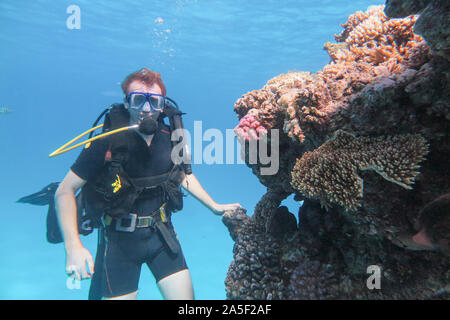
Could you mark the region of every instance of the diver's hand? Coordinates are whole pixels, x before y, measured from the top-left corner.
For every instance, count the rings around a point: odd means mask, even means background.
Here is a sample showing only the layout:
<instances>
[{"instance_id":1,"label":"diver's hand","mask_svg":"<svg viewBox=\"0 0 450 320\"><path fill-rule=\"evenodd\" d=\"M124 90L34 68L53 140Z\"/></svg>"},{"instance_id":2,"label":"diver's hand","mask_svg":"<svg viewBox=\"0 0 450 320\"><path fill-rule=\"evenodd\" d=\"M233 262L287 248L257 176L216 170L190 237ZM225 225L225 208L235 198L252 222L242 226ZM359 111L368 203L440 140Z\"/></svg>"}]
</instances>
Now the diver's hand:
<instances>
[{"instance_id":1,"label":"diver's hand","mask_svg":"<svg viewBox=\"0 0 450 320\"><path fill-rule=\"evenodd\" d=\"M243 207L238 203L233 203L231 204L215 204L211 209L215 215L222 215L227 211L234 211Z\"/></svg>"},{"instance_id":2,"label":"diver's hand","mask_svg":"<svg viewBox=\"0 0 450 320\"><path fill-rule=\"evenodd\" d=\"M66 274L71 277L77 280L88 279L86 278L91 278L94 272L94 264L92 256L88 250L84 247L81 247L67 251L66 252Z\"/></svg>"}]
</instances>

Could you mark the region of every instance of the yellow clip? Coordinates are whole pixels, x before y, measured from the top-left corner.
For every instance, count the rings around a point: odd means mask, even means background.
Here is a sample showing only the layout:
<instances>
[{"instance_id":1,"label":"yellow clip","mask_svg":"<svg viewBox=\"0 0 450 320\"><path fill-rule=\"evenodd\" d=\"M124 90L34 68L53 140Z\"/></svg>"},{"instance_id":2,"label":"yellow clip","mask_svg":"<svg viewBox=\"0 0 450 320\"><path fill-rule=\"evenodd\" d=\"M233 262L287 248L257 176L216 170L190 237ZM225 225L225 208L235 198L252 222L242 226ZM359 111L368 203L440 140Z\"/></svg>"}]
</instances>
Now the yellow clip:
<instances>
[{"instance_id":1,"label":"yellow clip","mask_svg":"<svg viewBox=\"0 0 450 320\"><path fill-rule=\"evenodd\" d=\"M115 176L117 177L116 181L110 186L114 187L113 192L114 193L118 192L121 188L122 187L120 178L118 174Z\"/></svg>"},{"instance_id":2,"label":"yellow clip","mask_svg":"<svg viewBox=\"0 0 450 320\"><path fill-rule=\"evenodd\" d=\"M165 223L167 221L165 211L165 209L164 209L167 203L165 203L159 208L160 214L160 216L163 223Z\"/></svg>"}]
</instances>

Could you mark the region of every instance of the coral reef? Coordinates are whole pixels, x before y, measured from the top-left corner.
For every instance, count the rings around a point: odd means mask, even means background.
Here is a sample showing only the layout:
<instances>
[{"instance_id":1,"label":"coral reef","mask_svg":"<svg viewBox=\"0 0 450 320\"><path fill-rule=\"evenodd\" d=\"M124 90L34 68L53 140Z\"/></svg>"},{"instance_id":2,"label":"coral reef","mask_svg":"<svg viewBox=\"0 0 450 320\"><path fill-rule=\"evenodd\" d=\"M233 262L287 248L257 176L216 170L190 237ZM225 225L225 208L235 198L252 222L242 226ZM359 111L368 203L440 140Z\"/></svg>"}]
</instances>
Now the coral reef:
<instances>
[{"instance_id":1,"label":"coral reef","mask_svg":"<svg viewBox=\"0 0 450 320\"><path fill-rule=\"evenodd\" d=\"M293 271L289 283L288 291L289 293L288 299L295 300L320 300L329 298L330 284L335 278L335 276L331 269L331 265L322 264L318 261L312 261L307 258L299 258L299 260L294 260L294 262L297 266Z\"/></svg>"},{"instance_id":2,"label":"coral reef","mask_svg":"<svg viewBox=\"0 0 450 320\"><path fill-rule=\"evenodd\" d=\"M344 30L340 35L335 36L336 41L346 43L340 49L332 53L329 51L331 59L338 64L344 62L366 62L378 66L384 66L391 72L397 71L402 67L403 61L411 55L410 50L424 39L412 32L417 17L413 16L399 20L391 20L386 17L380 6L375 6L364 12L358 12L350 16L347 23L343 24Z\"/></svg>"},{"instance_id":3,"label":"coral reef","mask_svg":"<svg viewBox=\"0 0 450 320\"><path fill-rule=\"evenodd\" d=\"M256 206L251 217L240 211L222 218L234 241L234 260L230 266L226 280L227 298L233 299L450 299L450 277L448 195L450 191L450 134L448 130L450 126L450 72L448 54L448 3L436 0L423 1L391 0L386 7L376 6L350 16L341 33L335 36L337 43L326 43L324 47L330 57L330 63L316 73L302 72L289 72L269 80L263 88L246 93L236 101L234 108L240 122L237 127L243 144L249 143L245 137L261 138L244 133L262 126L265 138L259 143L270 143L272 130L279 130L280 171L272 176L259 175L261 164L245 162L268 190ZM380 290L371 290L366 286L367 268L373 264L382 269ZM280 204L292 193L299 202L298 227L293 214ZM429 15L436 11L437 20L431 23ZM388 16L403 17L389 20Z\"/></svg>"},{"instance_id":4,"label":"coral reef","mask_svg":"<svg viewBox=\"0 0 450 320\"><path fill-rule=\"evenodd\" d=\"M233 250L234 260L231 264L227 274L227 278L225 282L228 299L283 299L285 295L283 286L284 282L280 277L279 268L280 270L281 242L272 237L268 236L261 226L253 224L250 218L242 211L238 211L228 215L224 215L223 220L232 233L232 237L235 242Z\"/></svg>"},{"instance_id":5,"label":"coral reef","mask_svg":"<svg viewBox=\"0 0 450 320\"><path fill-rule=\"evenodd\" d=\"M296 163L293 169L291 183L293 188L310 198L320 199L324 207L328 207L335 203L349 210L355 210L360 204L363 194L363 180L357 175L357 170L373 170L384 178L405 188L410 189L418 172L419 164L427 153L427 144L421 135L403 135L371 138L367 137L357 138L342 131L337 131L334 137L312 152L306 152Z\"/></svg>"},{"instance_id":6,"label":"coral reef","mask_svg":"<svg viewBox=\"0 0 450 320\"><path fill-rule=\"evenodd\" d=\"M415 25L414 31L418 34L422 35L434 52L448 59L450 58L450 15L448 14L450 10L450 3L445 0L387 0L385 11L387 16L393 18L402 18L412 14L420 13L420 16Z\"/></svg>"}]
</instances>

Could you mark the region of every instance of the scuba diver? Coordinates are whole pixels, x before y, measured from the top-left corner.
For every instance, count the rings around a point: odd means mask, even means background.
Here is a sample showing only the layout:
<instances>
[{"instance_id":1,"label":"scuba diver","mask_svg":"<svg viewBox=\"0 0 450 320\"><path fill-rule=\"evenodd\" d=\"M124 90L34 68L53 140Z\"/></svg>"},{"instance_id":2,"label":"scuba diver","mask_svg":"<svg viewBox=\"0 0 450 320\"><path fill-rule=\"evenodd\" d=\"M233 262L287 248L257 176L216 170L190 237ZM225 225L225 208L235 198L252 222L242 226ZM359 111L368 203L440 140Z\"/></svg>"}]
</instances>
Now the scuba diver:
<instances>
[{"instance_id":1,"label":"scuba diver","mask_svg":"<svg viewBox=\"0 0 450 320\"><path fill-rule=\"evenodd\" d=\"M214 213L218 215L241 208L240 203L218 204L208 194L192 172L189 164L174 163L172 156L173 144L170 133L179 126L182 112L173 106L174 101L166 96L166 89L159 73L144 68L128 76L121 85L125 95L123 104L114 104L104 118L103 132L108 133L123 127L128 129L88 143L84 148L55 192L54 203L61 236L65 246L67 275L79 280L92 278L89 299L136 299L142 263L146 263L156 279L157 285L164 299L195 299L189 270L171 220L171 213L181 210L183 193L181 187L193 196ZM99 240L95 262L89 251L84 247L80 239L80 204L93 218L92 225L99 228ZM163 120L166 116L169 120L169 126ZM52 183L47 189L56 189Z\"/></svg>"}]
</instances>

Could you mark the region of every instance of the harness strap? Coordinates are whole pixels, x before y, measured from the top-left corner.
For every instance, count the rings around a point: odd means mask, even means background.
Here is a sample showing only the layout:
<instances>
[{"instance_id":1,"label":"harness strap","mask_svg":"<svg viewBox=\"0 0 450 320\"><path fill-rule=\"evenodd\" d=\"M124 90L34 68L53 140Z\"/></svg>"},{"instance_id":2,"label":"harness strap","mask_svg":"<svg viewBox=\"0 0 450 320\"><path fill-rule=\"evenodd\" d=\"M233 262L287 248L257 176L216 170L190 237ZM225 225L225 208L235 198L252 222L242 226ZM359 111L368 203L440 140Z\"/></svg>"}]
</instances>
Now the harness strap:
<instances>
[{"instance_id":1,"label":"harness strap","mask_svg":"<svg viewBox=\"0 0 450 320\"><path fill-rule=\"evenodd\" d=\"M104 215L103 221L105 226L109 226L115 223L114 227L116 231L129 232L134 232L136 228L155 227L159 232L166 244L173 254L178 254L180 251L180 245L174 238L171 234L168 225L169 220L168 219L165 210L166 202L161 207L154 211L148 216L137 216L137 214L130 213L128 216L121 218L114 218L108 215ZM122 223L126 220L129 220L129 225L125 225Z\"/></svg>"},{"instance_id":2,"label":"harness strap","mask_svg":"<svg viewBox=\"0 0 450 320\"><path fill-rule=\"evenodd\" d=\"M168 172L163 174L155 176L138 178L130 178L131 182L135 187L140 188L149 188L157 186L164 182L170 177L171 174L172 173Z\"/></svg>"},{"instance_id":3,"label":"harness strap","mask_svg":"<svg viewBox=\"0 0 450 320\"><path fill-rule=\"evenodd\" d=\"M115 225L115 230L118 231L129 232L133 232L136 228L140 228L153 227L158 221L167 222L168 220L166 215L165 208L166 203L163 203L160 207L152 212L147 216L139 216L135 213L130 213L123 217L113 217L107 214L103 215L103 222L105 226Z\"/></svg>"},{"instance_id":4,"label":"harness strap","mask_svg":"<svg viewBox=\"0 0 450 320\"><path fill-rule=\"evenodd\" d=\"M182 170L178 165L174 165L170 171L159 175L147 177L135 178L129 178L129 179L134 186L138 188L149 188L154 187L160 185L165 182L170 178L177 174L181 173L183 171Z\"/></svg>"}]
</instances>

